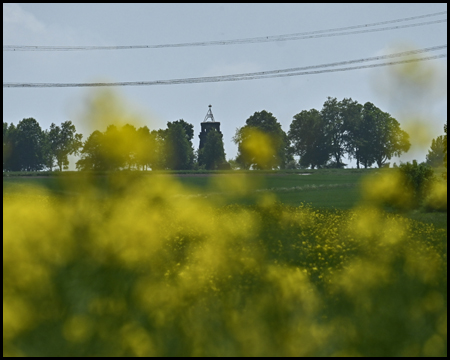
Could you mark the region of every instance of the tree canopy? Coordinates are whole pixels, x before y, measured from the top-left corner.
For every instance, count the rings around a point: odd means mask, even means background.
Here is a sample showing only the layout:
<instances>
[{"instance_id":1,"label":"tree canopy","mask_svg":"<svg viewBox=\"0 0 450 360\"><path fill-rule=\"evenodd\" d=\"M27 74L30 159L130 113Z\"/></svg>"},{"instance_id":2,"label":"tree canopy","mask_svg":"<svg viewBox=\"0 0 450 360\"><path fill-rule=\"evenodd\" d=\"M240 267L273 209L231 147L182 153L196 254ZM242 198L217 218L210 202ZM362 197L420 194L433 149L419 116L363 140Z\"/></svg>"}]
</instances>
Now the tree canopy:
<instances>
[{"instance_id":1,"label":"tree canopy","mask_svg":"<svg viewBox=\"0 0 450 360\"><path fill-rule=\"evenodd\" d=\"M399 156L410 149L409 137L407 133L401 129L398 121L369 102L362 105L350 98L344 98L341 102L334 98L328 97L320 112L314 109L302 112L294 116L289 133L289 137L296 155L300 156L299 166L311 166L312 168L326 165L330 167L343 167L342 157L347 154L349 158L356 159L358 169L362 163L366 168L375 163L381 168L392 156Z\"/></svg>"},{"instance_id":2,"label":"tree canopy","mask_svg":"<svg viewBox=\"0 0 450 360\"><path fill-rule=\"evenodd\" d=\"M176 122L168 123L168 128L165 137L165 144L166 166L168 169L175 170L187 170L192 168L194 159L192 144L189 139L191 136L187 134L185 129L186 123L182 120ZM192 138L193 136L193 130L192 132Z\"/></svg>"},{"instance_id":3,"label":"tree canopy","mask_svg":"<svg viewBox=\"0 0 450 360\"><path fill-rule=\"evenodd\" d=\"M409 135L401 129L399 122L390 115L368 101L363 105L348 97L340 101L328 96L320 111L315 109L304 110L293 116L288 135L284 132L276 117L266 110L256 112L247 119L244 126L237 128L233 140L238 147L235 166L245 169L278 169L304 167L318 168L323 167L344 167L344 156L356 160L357 167L385 166L386 162L394 156L399 156L410 149ZM205 139L204 146L195 153L193 144L194 126L182 119L167 123L167 129L150 130L147 126L138 128L129 124L121 126L109 125L104 132L96 130L83 142L71 121L64 122L59 126L52 123L49 130L43 131L35 119L30 118L21 120L17 125L3 123L3 170L9 171L53 169L56 165L60 170L67 169L69 164L68 155L81 155L75 166L80 170L118 170L122 169L183 170L196 169L200 166L209 169L227 168L221 132L211 130ZM446 125L444 125L445 136L434 139L426 161L431 164L446 163ZM299 156L298 165L292 155Z\"/></svg>"},{"instance_id":4,"label":"tree canopy","mask_svg":"<svg viewBox=\"0 0 450 360\"><path fill-rule=\"evenodd\" d=\"M246 120L246 125L237 129L233 140L238 146L238 155L236 159L242 168L248 169L252 166L257 169L265 169L284 168L288 159L288 154L289 142L286 133L282 130L281 125L273 115L273 114L264 110L260 112L256 112Z\"/></svg>"},{"instance_id":5,"label":"tree canopy","mask_svg":"<svg viewBox=\"0 0 450 360\"><path fill-rule=\"evenodd\" d=\"M60 127L52 123L49 130L46 134L49 148L49 166L51 171L55 163L59 167L60 171L67 169L69 164L68 155L78 154L78 151L82 145L82 135L76 133L76 129L70 120L62 123Z\"/></svg>"},{"instance_id":6,"label":"tree canopy","mask_svg":"<svg viewBox=\"0 0 450 360\"><path fill-rule=\"evenodd\" d=\"M294 118L290 126L288 137L293 145L294 154L300 156L300 160L299 162L302 167L307 167L311 166L311 168L320 167L325 165L329 158L329 152L323 119L319 111L312 109L308 111L305 110L298 114L294 115Z\"/></svg>"},{"instance_id":7,"label":"tree canopy","mask_svg":"<svg viewBox=\"0 0 450 360\"><path fill-rule=\"evenodd\" d=\"M442 135L437 137L437 138L432 140L432 143L427 155L426 156L426 163L432 167L436 167L443 166L444 164L445 148L446 146L445 137Z\"/></svg>"},{"instance_id":8,"label":"tree canopy","mask_svg":"<svg viewBox=\"0 0 450 360\"><path fill-rule=\"evenodd\" d=\"M12 124L8 127L4 122L3 140L4 148L4 160L3 162L4 170L11 171L39 171L46 167L45 162L46 137L45 133L41 128L38 122L33 118L27 118L22 120L18 123L17 127Z\"/></svg>"},{"instance_id":9,"label":"tree canopy","mask_svg":"<svg viewBox=\"0 0 450 360\"><path fill-rule=\"evenodd\" d=\"M341 111L341 105L336 98L328 97L323 106L321 112L322 119L324 127L328 150L330 154L334 159L335 166L339 168L345 165L340 161L344 155L346 139L345 136L345 123Z\"/></svg>"}]
</instances>

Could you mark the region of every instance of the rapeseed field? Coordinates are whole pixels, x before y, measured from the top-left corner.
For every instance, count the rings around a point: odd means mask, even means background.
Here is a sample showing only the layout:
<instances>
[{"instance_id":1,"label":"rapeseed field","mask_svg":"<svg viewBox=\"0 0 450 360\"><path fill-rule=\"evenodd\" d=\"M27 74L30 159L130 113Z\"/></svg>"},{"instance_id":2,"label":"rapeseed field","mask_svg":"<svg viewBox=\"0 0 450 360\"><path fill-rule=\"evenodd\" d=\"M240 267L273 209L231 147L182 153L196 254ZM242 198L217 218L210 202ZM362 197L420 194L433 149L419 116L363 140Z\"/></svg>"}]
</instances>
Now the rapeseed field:
<instances>
[{"instance_id":1,"label":"rapeseed field","mask_svg":"<svg viewBox=\"0 0 450 360\"><path fill-rule=\"evenodd\" d=\"M218 193L211 197L198 195L171 175L133 176L131 171L105 174L109 190L106 196L89 175L76 177L76 193L70 187L57 196L41 187L23 186L19 190L3 193L3 356L437 356L447 356L447 231L385 210L385 204L395 205L400 212L412 202L411 194L392 173L381 174L362 182L363 195L360 203L351 210L316 209L306 204L291 206L281 204L272 191L255 191L254 177L247 175L213 177ZM446 211L447 184L436 182L426 200L428 207ZM273 152L255 135L247 150L262 153L268 162ZM250 193L257 199L253 205L230 204L230 200ZM116 111L101 116L94 110L91 121L96 124L119 115ZM94 102L95 109L111 109L107 104ZM113 144L120 154L121 142Z\"/></svg>"},{"instance_id":2,"label":"rapeseed field","mask_svg":"<svg viewBox=\"0 0 450 360\"><path fill-rule=\"evenodd\" d=\"M117 189L110 197L100 197L88 182L80 185L86 191L74 197L56 197L40 188L23 188L20 192L3 194L3 354L25 356L447 356L447 231L382 210L378 203L368 199L352 210L318 210L306 205L294 207L281 204L271 192L261 192L255 205L220 205L216 198L214 204L206 197L194 196L173 177L165 175L133 179L119 173L109 177L110 184ZM244 176L216 180L227 194L242 195L251 190L251 178ZM382 182L380 189L387 196ZM402 195L392 193L396 200Z\"/></svg>"}]
</instances>

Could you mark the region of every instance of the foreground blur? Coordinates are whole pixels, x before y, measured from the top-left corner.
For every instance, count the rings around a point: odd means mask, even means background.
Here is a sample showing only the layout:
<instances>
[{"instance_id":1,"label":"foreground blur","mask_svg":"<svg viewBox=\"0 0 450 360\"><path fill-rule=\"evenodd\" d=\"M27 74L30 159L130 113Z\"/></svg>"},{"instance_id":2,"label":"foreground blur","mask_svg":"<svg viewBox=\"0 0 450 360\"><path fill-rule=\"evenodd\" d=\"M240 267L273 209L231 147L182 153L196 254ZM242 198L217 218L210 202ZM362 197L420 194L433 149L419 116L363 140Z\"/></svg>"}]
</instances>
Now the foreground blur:
<instances>
[{"instance_id":1,"label":"foreground blur","mask_svg":"<svg viewBox=\"0 0 450 360\"><path fill-rule=\"evenodd\" d=\"M172 177L155 175L135 178L118 173L107 180L116 190L112 196L100 196L95 188L80 179L81 195L58 197L36 188L3 195L3 355L46 356L425 356L447 356L447 254L446 231L382 211L372 200L351 211L318 211L306 206L290 207L275 202L274 195L262 194L257 206L222 205L190 193ZM238 196L253 188L248 177L224 175L215 179L227 196ZM367 197L386 196L387 180L383 178Z\"/></svg>"}]
</instances>

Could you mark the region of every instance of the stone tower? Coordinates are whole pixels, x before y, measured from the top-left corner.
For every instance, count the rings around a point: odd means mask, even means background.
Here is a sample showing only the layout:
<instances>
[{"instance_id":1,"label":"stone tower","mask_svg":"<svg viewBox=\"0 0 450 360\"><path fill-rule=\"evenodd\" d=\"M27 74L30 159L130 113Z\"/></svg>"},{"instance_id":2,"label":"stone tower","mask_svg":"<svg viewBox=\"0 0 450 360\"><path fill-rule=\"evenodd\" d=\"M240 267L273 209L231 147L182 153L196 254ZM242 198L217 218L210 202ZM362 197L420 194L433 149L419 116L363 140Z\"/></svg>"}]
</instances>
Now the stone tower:
<instances>
[{"instance_id":1,"label":"stone tower","mask_svg":"<svg viewBox=\"0 0 450 360\"><path fill-rule=\"evenodd\" d=\"M200 140L199 149L203 148L205 144L207 135L211 129L215 129L217 131L222 135L220 131L220 122L216 122L212 113L211 109L212 105L209 105L209 109L206 115L204 120L201 124L201 132L199 135Z\"/></svg>"}]
</instances>

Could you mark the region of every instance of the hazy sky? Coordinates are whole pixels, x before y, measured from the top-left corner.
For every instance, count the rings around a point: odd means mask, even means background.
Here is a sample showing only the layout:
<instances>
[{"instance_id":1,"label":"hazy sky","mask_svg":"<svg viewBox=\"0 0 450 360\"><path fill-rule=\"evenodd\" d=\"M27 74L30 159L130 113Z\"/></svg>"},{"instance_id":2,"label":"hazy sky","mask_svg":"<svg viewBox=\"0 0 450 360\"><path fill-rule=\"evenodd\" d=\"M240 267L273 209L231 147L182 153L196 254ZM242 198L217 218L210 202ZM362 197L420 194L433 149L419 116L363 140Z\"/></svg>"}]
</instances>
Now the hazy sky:
<instances>
[{"instance_id":1,"label":"hazy sky","mask_svg":"<svg viewBox=\"0 0 450 360\"><path fill-rule=\"evenodd\" d=\"M298 33L368 24L446 11L447 4L420 4L3 4L3 45L92 46L151 45L237 39ZM347 71L276 78L226 82L146 86L123 86L114 88L141 113L149 129L165 128L167 121L183 119L195 126L194 148L198 147L200 126L211 103L215 119L221 123L227 158L236 157L237 149L232 140L236 128L244 125L247 118L257 111L265 110L273 113L287 133L294 114L313 108L320 110L328 95L339 100L350 97L362 104L369 101L395 117L405 128L412 119L422 119L422 127L419 133L425 143L431 143L431 138L443 134L443 126L447 119L447 57L409 65L407 73L400 65ZM76 83L102 81L127 82L178 79L283 69L365 58L413 48L424 48L447 44L447 22L385 31L298 40L211 46L146 49L77 51L3 51L3 81L30 83ZM90 133L80 114L87 100L98 88L3 88L3 121L16 124L24 118L34 117L45 130L52 124L72 120L85 139ZM400 160L406 161L414 158L424 162L427 146L414 145L410 152ZM378 28L447 19L444 15L372 27ZM429 56L446 53L445 49L418 56ZM403 71L410 77L405 80L398 76ZM373 62L354 65L369 65Z\"/></svg>"}]
</instances>

